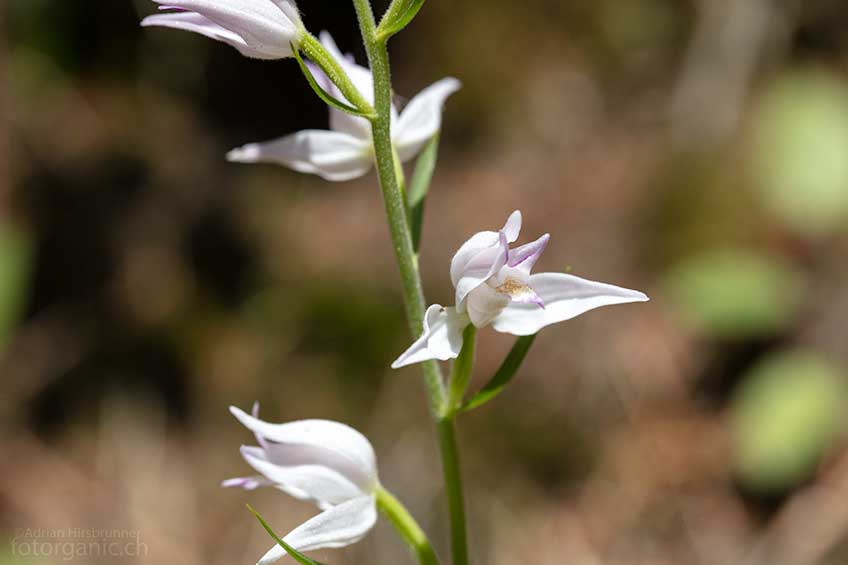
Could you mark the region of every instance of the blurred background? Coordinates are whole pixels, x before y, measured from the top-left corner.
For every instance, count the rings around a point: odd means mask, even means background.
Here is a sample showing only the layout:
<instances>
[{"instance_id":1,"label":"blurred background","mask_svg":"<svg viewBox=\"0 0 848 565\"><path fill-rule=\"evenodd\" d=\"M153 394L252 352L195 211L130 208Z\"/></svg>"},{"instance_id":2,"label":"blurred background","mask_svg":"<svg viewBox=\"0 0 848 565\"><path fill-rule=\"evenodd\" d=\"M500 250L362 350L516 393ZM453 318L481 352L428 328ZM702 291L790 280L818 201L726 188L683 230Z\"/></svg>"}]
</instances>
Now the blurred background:
<instances>
[{"instance_id":1,"label":"blurred background","mask_svg":"<svg viewBox=\"0 0 848 565\"><path fill-rule=\"evenodd\" d=\"M457 2L429 0L413 25L391 42L395 87L401 102L444 75L457 76L465 85L446 106L440 160L427 204L421 262L429 301L451 303L448 260L469 234L500 226L513 208L525 213L524 242L550 231L553 239L538 269L559 270L646 291L652 302L598 310L543 332L507 393L459 422L475 564L848 564L848 454L844 442L848 395L848 8L841 0L553 0ZM292 61L262 62L245 59L229 47L189 33L137 26L155 7L146 0L3 0L0 10L0 458L0 563L252 563L272 544L243 506L249 501L283 534L316 510L269 489L250 493L219 489L220 480L248 473L237 446L254 441L226 411L261 400L263 417L276 422L316 416L344 421L367 433L377 449L383 483L404 499L447 556L446 529L438 459L418 370L391 371L387 365L410 343L375 176L334 184L277 167L227 164L222 157L233 146L327 125L327 115ZM72 528L134 531L146 548L143 556L24 556L21 539L54 541ZM337 0L300 0L310 30L327 29L363 63L351 6ZM382 522L364 542L344 550L314 554L332 564L413 562ZM513 339L486 329L481 336L475 387L496 370Z\"/></svg>"}]
</instances>

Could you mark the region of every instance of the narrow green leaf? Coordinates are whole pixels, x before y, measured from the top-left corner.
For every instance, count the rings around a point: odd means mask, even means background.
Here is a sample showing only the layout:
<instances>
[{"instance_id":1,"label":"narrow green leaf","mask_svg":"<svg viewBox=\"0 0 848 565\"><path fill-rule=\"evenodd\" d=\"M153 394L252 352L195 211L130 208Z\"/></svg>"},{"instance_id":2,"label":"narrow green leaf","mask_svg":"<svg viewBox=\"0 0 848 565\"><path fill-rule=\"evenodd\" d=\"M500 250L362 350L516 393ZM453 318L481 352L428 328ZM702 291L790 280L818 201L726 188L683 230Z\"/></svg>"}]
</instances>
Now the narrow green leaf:
<instances>
[{"instance_id":1,"label":"narrow green leaf","mask_svg":"<svg viewBox=\"0 0 848 565\"><path fill-rule=\"evenodd\" d=\"M439 136L437 132L427 144L417 159L414 171L410 181L407 199L408 210L410 219L414 251L418 252L420 245L424 211L424 205L435 167L438 153Z\"/></svg>"},{"instance_id":2,"label":"narrow green leaf","mask_svg":"<svg viewBox=\"0 0 848 565\"><path fill-rule=\"evenodd\" d=\"M295 560L302 565L326 565L326 564L312 560L295 549L280 538L272 529L257 511L247 504L248 509L259 521L263 527L276 543L282 547Z\"/></svg>"},{"instance_id":3,"label":"narrow green leaf","mask_svg":"<svg viewBox=\"0 0 848 565\"><path fill-rule=\"evenodd\" d=\"M503 390L516 374L532 344L536 336L535 335L523 336L517 339L514 345L498 370L488 383L467 402L461 407L460 412L466 412L476 408L486 403L491 400Z\"/></svg>"},{"instance_id":4,"label":"narrow green leaf","mask_svg":"<svg viewBox=\"0 0 848 565\"><path fill-rule=\"evenodd\" d=\"M321 87L304 61L298 49L292 44L292 50L302 72L306 78L310 86L319 97L323 101L332 107L350 114L367 118L371 116L367 113L362 111L357 108L337 99L327 92Z\"/></svg>"},{"instance_id":5,"label":"narrow green leaf","mask_svg":"<svg viewBox=\"0 0 848 565\"><path fill-rule=\"evenodd\" d=\"M477 328L473 324L469 323L465 328L463 332L463 339L461 351L453 364L450 380L448 401L446 416L452 416L460 408L471 378L474 362Z\"/></svg>"},{"instance_id":6,"label":"narrow green leaf","mask_svg":"<svg viewBox=\"0 0 848 565\"><path fill-rule=\"evenodd\" d=\"M385 12L379 23L377 30L379 35L380 31L394 24L398 20L401 15L405 14L410 4L414 0L392 0L392 1L388 8Z\"/></svg>"},{"instance_id":7,"label":"narrow green leaf","mask_svg":"<svg viewBox=\"0 0 848 565\"><path fill-rule=\"evenodd\" d=\"M405 28L414 18L423 6L425 0L408 0L406 10L394 12L399 14L390 20L385 19L380 23L377 32L379 38L386 39L396 34Z\"/></svg>"}]
</instances>

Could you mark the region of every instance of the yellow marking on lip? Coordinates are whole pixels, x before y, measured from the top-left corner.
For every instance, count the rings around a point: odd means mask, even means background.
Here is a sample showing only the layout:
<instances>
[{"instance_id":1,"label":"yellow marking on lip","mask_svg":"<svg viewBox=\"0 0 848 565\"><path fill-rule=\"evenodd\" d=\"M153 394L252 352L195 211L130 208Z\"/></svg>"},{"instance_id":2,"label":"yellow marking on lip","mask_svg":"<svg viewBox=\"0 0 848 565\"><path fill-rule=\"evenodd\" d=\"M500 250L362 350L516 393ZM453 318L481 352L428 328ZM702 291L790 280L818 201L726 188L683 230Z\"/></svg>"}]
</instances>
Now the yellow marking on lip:
<instances>
[{"instance_id":1,"label":"yellow marking on lip","mask_svg":"<svg viewBox=\"0 0 848 565\"><path fill-rule=\"evenodd\" d=\"M495 288L496 292L507 295L511 297L516 297L528 292L532 292L529 286L512 277L507 277L502 284Z\"/></svg>"}]
</instances>

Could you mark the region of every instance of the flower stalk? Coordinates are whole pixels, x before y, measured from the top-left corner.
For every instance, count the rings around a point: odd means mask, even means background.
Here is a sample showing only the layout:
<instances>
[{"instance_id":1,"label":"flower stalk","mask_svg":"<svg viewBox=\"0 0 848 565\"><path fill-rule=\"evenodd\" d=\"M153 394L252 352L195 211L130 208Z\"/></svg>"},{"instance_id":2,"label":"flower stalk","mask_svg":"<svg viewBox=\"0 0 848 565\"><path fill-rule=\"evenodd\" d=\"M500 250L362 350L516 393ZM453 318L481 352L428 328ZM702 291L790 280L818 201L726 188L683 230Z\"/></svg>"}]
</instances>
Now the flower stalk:
<instances>
[{"instance_id":1,"label":"flower stalk","mask_svg":"<svg viewBox=\"0 0 848 565\"><path fill-rule=\"evenodd\" d=\"M450 526L452 565L468 565L465 507L463 489L455 427L455 416L447 416L440 419L437 423L439 444L441 453L446 496L448 504Z\"/></svg>"},{"instance_id":2,"label":"flower stalk","mask_svg":"<svg viewBox=\"0 0 848 565\"><path fill-rule=\"evenodd\" d=\"M406 202L397 175L391 136L391 77L385 37L378 36L373 12L368 0L353 0L374 81L374 107L376 115L371 120L376 166L393 245L401 277L406 313L412 334L417 335L423 324L426 303L424 297L417 259L413 244ZM428 361L422 365L432 413L437 420L439 441L450 517L451 542L453 565L464 565L468 564L464 503L453 417L442 418L447 400L441 373L436 361Z\"/></svg>"},{"instance_id":3,"label":"flower stalk","mask_svg":"<svg viewBox=\"0 0 848 565\"><path fill-rule=\"evenodd\" d=\"M382 487L378 487L376 493L377 507L384 516L395 528L401 537L405 540L415 553L421 565L438 565L439 561L429 540L424 532L408 511L396 497Z\"/></svg>"},{"instance_id":4,"label":"flower stalk","mask_svg":"<svg viewBox=\"0 0 848 565\"><path fill-rule=\"evenodd\" d=\"M374 108L377 115L371 119L376 166L394 251L400 272L406 313L409 325L413 335L418 333L422 325L425 309L425 302L416 255L413 248L405 202L396 173L395 162L391 138L391 89L390 72L386 45L377 38L374 17L368 0L353 0L374 79ZM424 364L424 374L432 412L435 416L441 412L445 394L441 374L435 361Z\"/></svg>"},{"instance_id":5,"label":"flower stalk","mask_svg":"<svg viewBox=\"0 0 848 565\"><path fill-rule=\"evenodd\" d=\"M361 112L371 118L375 117L375 110L355 86L340 65L313 34L306 32L302 35L299 45L301 51L323 71L344 96L348 100Z\"/></svg>"}]
</instances>

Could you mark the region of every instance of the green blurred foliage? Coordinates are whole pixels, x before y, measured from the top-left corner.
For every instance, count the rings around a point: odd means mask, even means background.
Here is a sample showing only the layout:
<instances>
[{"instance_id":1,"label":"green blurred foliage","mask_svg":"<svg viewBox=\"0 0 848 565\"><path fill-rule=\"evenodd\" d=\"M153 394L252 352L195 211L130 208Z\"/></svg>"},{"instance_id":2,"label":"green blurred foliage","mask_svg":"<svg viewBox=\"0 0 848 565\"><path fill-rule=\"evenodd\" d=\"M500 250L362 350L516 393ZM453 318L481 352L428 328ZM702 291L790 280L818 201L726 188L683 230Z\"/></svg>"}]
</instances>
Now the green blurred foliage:
<instances>
[{"instance_id":1,"label":"green blurred foliage","mask_svg":"<svg viewBox=\"0 0 848 565\"><path fill-rule=\"evenodd\" d=\"M753 338L772 335L784 329L794 319L803 298L803 277L797 270L782 260L764 253L740 249L722 249L708 251L683 260L669 271L664 282L669 296L688 323L711 337L732 339Z\"/></svg>"},{"instance_id":2,"label":"green blurred foliage","mask_svg":"<svg viewBox=\"0 0 848 565\"><path fill-rule=\"evenodd\" d=\"M755 116L753 168L760 192L768 208L791 227L806 235L817 235L843 226L848 217L848 112L848 88L842 79L823 69L789 71L778 78L766 89L761 105Z\"/></svg>"},{"instance_id":3,"label":"green blurred foliage","mask_svg":"<svg viewBox=\"0 0 848 565\"><path fill-rule=\"evenodd\" d=\"M642 0L627 2L605 2L600 5L599 28L602 36L617 55L626 65L642 71L657 58L667 57L670 53L669 49L680 43L684 28L680 7L664 0Z\"/></svg>"},{"instance_id":4,"label":"green blurred foliage","mask_svg":"<svg viewBox=\"0 0 848 565\"><path fill-rule=\"evenodd\" d=\"M14 332L15 327L24 308L28 289L29 277L32 259L32 250L31 243L25 233L8 225L0 226L0 351L4 348Z\"/></svg>"},{"instance_id":5,"label":"green blurred foliage","mask_svg":"<svg viewBox=\"0 0 848 565\"><path fill-rule=\"evenodd\" d=\"M848 407L848 390L843 372L815 353L803 350L796 350L773 354L755 366L745 377L733 400L731 408L731 426L736 468L742 481L756 490L766 492L781 491L809 478L824 455L833 447L844 430L845 412Z\"/></svg>"},{"instance_id":6,"label":"green blurred foliage","mask_svg":"<svg viewBox=\"0 0 848 565\"><path fill-rule=\"evenodd\" d=\"M645 231L649 238L651 268L664 271L668 266L698 253L719 247L741 246L754 247L763 239L763 214L757 210L757 200L740 177L734 174L735 167L725 162L733 158L732 151L709 154L688 153L677 155L662 165L652 186Z\"/></svg>"},{"instance_id":7,"label":"green blurred foliage","mask_svg":"<svg viewBox=\"0 0 848 565\"><path fill-rule=\"evenodd\" d=\"M328 283L316 283L307 287L275 288L259 292L246 302L243 312L248 322L263 335L272 336L281 343L290 343L298 354L317 360L335 375L345 397L367 402L387 371L385 360L396 355L405 345L405 324L401 316L402 304L394 293L362 285L340 286Z\"/></svg>"}]
</instances>

